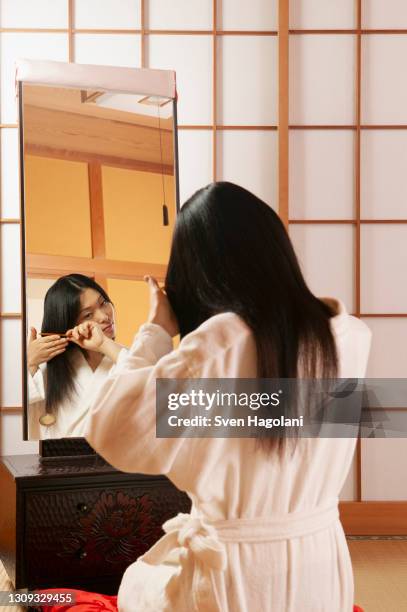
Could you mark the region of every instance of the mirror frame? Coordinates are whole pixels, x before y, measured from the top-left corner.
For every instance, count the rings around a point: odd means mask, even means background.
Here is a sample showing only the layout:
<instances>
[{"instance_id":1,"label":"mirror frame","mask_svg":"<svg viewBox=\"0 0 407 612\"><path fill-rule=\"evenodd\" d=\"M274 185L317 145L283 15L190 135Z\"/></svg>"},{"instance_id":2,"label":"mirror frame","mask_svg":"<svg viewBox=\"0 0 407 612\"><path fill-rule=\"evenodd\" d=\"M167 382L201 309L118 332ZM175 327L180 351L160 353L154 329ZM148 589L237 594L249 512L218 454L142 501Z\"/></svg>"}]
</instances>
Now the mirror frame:
<instances>
[{"instance_id":1,"label":"mirror frame","mask_svg":"<svg viewBox=\"0 0 407 612\"><path fill-rule=\"evenodd\" d=\"M27 335L28 325L27 316L26 267L26 225L25 202L24 151L23 93L23 84L32 84L70 88L99 89L121 93L130 93L148 96L160 96L172 99L173 109L174 137L173 141L174 159L176 213L180 210L178 151L177 95L175 71L139 68L129 68L110 66L88 65L60 62L20 60L16 62L16 91L18 98L19 163L20 173L20 222L21 256L21 293L22 315L22 365L23 441L31 441L28 436L28 402L27 363ZM97 454L83 437L39 440L39 453L42 458L71 457Z\"/></svg>"}]
</instances>

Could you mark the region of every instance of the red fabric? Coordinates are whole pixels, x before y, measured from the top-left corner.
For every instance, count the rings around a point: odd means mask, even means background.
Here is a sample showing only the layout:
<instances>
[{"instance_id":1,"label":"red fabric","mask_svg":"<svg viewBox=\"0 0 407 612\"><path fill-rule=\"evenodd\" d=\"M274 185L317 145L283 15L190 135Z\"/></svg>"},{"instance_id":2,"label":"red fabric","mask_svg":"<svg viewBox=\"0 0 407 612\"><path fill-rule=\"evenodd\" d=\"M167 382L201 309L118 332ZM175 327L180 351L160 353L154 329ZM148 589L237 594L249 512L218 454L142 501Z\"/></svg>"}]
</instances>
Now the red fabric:
<instances>
[{"instance_id":1,"label":"red fabric","mask_svg":"<svg viewBox=\"0 0 407 612\"><path fill-rule=\"evenodd\" d=\"M70 610L77 612L118 612L117 603L117 595L112 596L96 593L73 589L69 589L69 592L76 594L76 603L72 605L70 604L52 605L50 606L44 605L39 608L42 612L63 612ZM68 591L68 589L42 589L35 592L46 593L59 593L63 590Z\"/></svg>"},{"instance_id":2,"label":"red fabric","mask_svg":"<svg viewBox=\"0 0 407 612\"><path fill-rule=\"evenodd\" d=\"M76 603L73 605L62 604L64 605L43 606L39 609L44 612L64 612L68 610L71 610L75 612L118 612L117 605L117 596L112 596L78 590L71 590L76 596ZM61 589L48 589L39 591L42 593L56 593L61 592ZM352 612L363 612L361 607L355 605Z\"/></svg>"}]
</instances>

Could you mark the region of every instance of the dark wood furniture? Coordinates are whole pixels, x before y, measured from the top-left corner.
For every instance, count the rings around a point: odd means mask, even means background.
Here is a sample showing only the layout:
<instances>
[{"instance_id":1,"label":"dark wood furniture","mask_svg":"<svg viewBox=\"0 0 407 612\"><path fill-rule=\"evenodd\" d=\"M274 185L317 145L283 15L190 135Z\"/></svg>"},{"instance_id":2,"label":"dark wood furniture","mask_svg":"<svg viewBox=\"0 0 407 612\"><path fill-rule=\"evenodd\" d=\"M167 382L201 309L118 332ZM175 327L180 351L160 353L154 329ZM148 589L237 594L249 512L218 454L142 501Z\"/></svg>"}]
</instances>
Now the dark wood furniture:
<instances>
[{"instance_id":1,"label":"dark wood furniture","mask_svg":"<svg viewBox=\"0 0 407 612\"><path fill-rule=\"evenodd\" d=\"M27 588L31 590L37 588L68 587L116 595L124 569L147 550L162 534L161 524L179 512L189 512L190 501L187 495L176 488L166 477L124 473L116 470L96 455L66 458L41 458L38 454L0 457L0 556L16 589Z\"/></svg>"}]
</instances>

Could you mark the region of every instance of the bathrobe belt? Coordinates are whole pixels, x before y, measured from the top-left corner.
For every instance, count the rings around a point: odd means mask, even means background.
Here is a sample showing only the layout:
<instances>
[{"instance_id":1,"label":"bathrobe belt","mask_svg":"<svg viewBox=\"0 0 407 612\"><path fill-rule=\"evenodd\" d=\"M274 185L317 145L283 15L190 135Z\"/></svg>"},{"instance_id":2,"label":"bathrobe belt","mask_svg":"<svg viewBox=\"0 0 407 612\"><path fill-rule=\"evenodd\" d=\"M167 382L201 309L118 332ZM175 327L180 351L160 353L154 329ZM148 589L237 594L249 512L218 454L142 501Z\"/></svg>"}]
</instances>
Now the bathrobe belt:
<instances>
[{"instance_id":1,"label":"bathrobe belt","mask_svg":"<svg viewBox=\"0 0 407 612\"><path fill-rule=\"evenodd\" d=\"M339 517L338 501L324 509L316 509L267 518L263 517L230 519L214 521L209 521L204 517L181 513L163 524L165 535L140 558L145 562L154 565L162 563L168 558L175 549L181 549L181 558L191 558L201 566L208 570L225 570L227 560L225 543L262 543L288 539L305 536L321 531L335 524Z\"/></svg>"},{"instance_id":2,"label":"bathrobe belt","mask_svg":"<svg viewBox=\"0 0 407 612\"><path fill-rule=\"evenodd\" d=\"M140 558L143 562L155 565L166 562L174 562L174 553L177 552L177 560L190 575L193 587L194 610L216 610L215 602L206 606L204 602L210 602L210 570L221 571L226 570L227 558L225 543L264 543L306 536L328 528L335 524L339 519L338 500L330 506L322 509L318 508L312 510L271 517L242 518L211 521L204 517L181 513L163 524L165 535ZM167 590L170 596L171 584Z\"/></svg>"}]
</instances>

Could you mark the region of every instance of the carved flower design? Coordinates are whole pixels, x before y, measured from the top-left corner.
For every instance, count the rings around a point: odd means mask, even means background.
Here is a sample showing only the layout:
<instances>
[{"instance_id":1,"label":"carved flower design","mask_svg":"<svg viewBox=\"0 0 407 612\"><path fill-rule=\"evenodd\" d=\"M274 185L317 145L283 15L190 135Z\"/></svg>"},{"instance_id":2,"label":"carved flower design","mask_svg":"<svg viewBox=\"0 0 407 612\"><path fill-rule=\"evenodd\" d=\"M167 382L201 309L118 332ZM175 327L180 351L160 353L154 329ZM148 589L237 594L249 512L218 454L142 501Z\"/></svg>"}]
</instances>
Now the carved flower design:
<instances>
[{"instance_id":1,"label":"carved flower design","mask_svg":"<svg viewBox=\"0 0 407 612\"><path fill-rule=\"evenodd\" d=\"M127 564L133 561L147 550L162 534L161 526L157 524L152 515L153 503L147 494L137 497L132 497L121 491L110 493L104 491L88 513L80 518L78 527L72 531L70 535L63 544L62 556L75 554L81 558L86 558L90 560L104 560L109 563L120 564Z\"/></svg>"}]
</instances>

